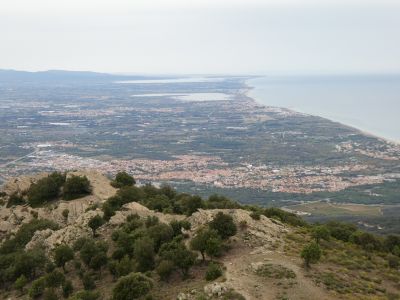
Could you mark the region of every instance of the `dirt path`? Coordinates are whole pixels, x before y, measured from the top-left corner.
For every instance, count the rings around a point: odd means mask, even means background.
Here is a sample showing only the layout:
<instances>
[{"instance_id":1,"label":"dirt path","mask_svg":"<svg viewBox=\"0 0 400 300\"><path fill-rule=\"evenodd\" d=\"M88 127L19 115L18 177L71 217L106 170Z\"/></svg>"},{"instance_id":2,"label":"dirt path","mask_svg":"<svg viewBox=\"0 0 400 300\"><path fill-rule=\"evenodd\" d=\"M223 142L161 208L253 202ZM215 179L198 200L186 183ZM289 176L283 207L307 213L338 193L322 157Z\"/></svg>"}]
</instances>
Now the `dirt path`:
<instances>
[{"instance_id":1,"label":"dirt path","mask_svg":"<svg viewBox=\"0 0 400 300\"><path fill-rule=\"evenodd\" d=\"M316 286L312 280L306 277L305 271L301 265L301 261L296 259L291 259L277 251L268 250L262 247L251 249L245 246L232 250L230 254L223 259L224 263L227 269L226 273L227 281L235 290L243 295L248 300L262 299L269 300L281 299L308 300L325 300L335 299L325 290L321 287ZM296 279L274 279L262 277L254 273L254 269L250 266L255 263L269 263L283 266L293 271L296 275Z\"/></svg>"}]
</instances>

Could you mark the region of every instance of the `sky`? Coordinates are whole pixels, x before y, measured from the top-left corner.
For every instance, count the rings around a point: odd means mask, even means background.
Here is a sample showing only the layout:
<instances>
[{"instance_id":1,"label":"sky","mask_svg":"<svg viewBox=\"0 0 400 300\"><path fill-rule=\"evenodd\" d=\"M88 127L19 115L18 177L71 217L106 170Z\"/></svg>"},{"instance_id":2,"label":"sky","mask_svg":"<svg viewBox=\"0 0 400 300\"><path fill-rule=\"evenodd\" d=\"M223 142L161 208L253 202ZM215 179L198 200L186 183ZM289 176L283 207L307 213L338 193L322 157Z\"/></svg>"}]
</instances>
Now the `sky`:
<instances>
[{"instance_id":1,"label":"sky","mask_svg":"<svg viewBox=\"0 0 400 300\"><path fill-rule=\"evenodd\" d=\"M400 73L400 0L34 0L1 0L0 13L0 69L13 69L34 71L53 69L76 70L87 70L116 73L165 74L299 74Z\"/></svg>"}]
</instances>

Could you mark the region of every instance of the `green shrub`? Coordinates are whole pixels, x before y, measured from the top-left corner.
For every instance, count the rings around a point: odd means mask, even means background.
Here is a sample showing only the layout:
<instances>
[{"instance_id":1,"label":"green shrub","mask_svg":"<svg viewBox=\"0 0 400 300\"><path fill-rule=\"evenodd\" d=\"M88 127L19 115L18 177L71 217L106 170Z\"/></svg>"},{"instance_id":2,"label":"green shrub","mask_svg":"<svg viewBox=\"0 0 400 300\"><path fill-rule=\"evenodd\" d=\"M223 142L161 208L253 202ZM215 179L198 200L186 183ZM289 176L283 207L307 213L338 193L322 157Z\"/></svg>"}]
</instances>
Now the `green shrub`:
<instances>
[{"instance_id":1,"label":"green shrub","mask_svg":"<svg viewBox=\"0 0 400 300\"><path fill-rule=\"evenodd\" d=\"M57 247L54 251L54 256L55 262L58 267L62 267L65 272L65 265L66 263L74 258L74 253L72 249L67 245L64 244Z\"/></svg>"},{"instance_id":2,"label":"green shrub","mask_svg":"<svg viewBox=\"0 0 400 300\"><path fill-rule=\"evenodd\" d=\"M127 186L133 186L136 182L134 178L127 173L125 172L118 172L116 175L115 179L111 182L111 185L116 188L119 188Z\"/></svg>"},{"instance_id":3,"label":"green shrub","mask_svg":"<svg viewBox=\"0 0 400 300\"><path fill-rule=\"evenodd\" d=\"M62 211L62 215L64 218L66 222L68 219L69 213L69 209L65 209Z\"/></svg>"},{"instance_id":4,"label":"green shrub","mask_svg":"<svg viewBox=\"0 0 400 300\"><path fill-rule=\"evenodd\" d=\"M313 227L312 230L311 234L317 243L319 243L321 239L325 240L329 240L330 236L330 232L327 226L323 225L317 225Z\"/></svg>"},{"instance_id":5,"label":"green shrub","mask_svg":"<svg viewBox=\"0 0 400 300\"><path fill-rule=\"evenodd\" d=\"M93 236L94 238L96 235L96 230L104 224L104 221L102 217L98 215L96 215L89 220L88 225L92 230Z\"/></svg>"},{"instance_id":6,"label":"green shrub","mask_svg":"<svg viewBox=\"0 0 400 300\"><path fill-rule=\"evenodd\" d=\"M32 238L35 232L40 230L49 229L55 230L58 229L58 225L51 221L44 219L34 219L27 223L22 225L14 236L15 237L5 241L0 248L0 253L3 254L12 253L23 249L26 245Z\"/></svg>"},{"instance_id":7,"label":"green shrub","mask_svg":"<svg viewBox=\"0 0 400 300\"><path fill-rule=\"evenodd\" d=\"M195 263L196 257L195 253L189 251L183 243L174 240L174 241L163 244L160 249L159 254L160 258L164 260L169 260L173 262L175 266L181 270L183 276L186 277L190 269Z\"/></svg>"},{"instance_id":8,"label":"green shrub","mask_svg":"<svg viewBox=\"0 0 400 300\"><path fill-rule=\"evenodd\" d=\"M261 218L261 216L260 212L252 212L250 215L251 218L255 220L260 220Z\"/></svg>"},{"instance_id":9,"label":"green shrub","mask_svg":"<svg viewBox=\"0 0 400 300\"><path fill-rule=\"evenodd\" d=\"M144 237L136 240L134 244L134 256L137 262L137 270L141 272L146 272L144 271L150 270L154 268L154 259L155 255L154 248L154 244L153 240L149 237Z\"/></svg>"},{"instance_id":10,"label":"green shrub","mask_svg":"<svg viewBox=\"0 0 400 300\"><path fill-rule=\"evenodd\" d=\"M46 177L39 180L31 185L27 192L28 200L29 204L33 207L39 206L47 202L55 199L59 196L61 187L62 187L65 181L65 175L57 172L54 172Z\"/></svg>"},{"instance_id":11,"label":"green shrub","mask_svg":"<svg viewBox=\"0 0 400 300\"><path fill-rule=\"evenodd\" d=\"M16 192L12 194L11 194L8 200L7 205L8 208L14 206L18 205L22 205L25 204L25 200L23 199L22 195L21 195Z\"/></svg>"},{"instance_id":12,"label":"green shrub","mask_svg":"<svg viewBox=\"0 0 400 300\"><path fill-rule=\"evenodd\" d=\"M46 287L51 287L55 288L59 287L65 282L65 278L64 274L57 270L55 270L50 273L49 273L45 276L46 282Z\"/></svg>"},{"instance_id":13,"label":"green shrub","mask_svg":"<svg viewBox=\"0 0 400 300\"><path fill-rule=\"evenodd\" d=\"M91 290L95 289L96 286L93 278L92 277L89 273L85 273L82 278L82 283L84 287L85 290Z\"/></svg>"},{"instance_id":14,"label":"green shrub","mask_svg":"<svg viewBox=\"0 0 400 300\"><path fill-rule=\"evenodd\" d=\"M203 261L205 260L205 254L209 255L210 257L214 257L219 256L222 250L222 241L217 231L212 229L200 229L190 242L191 249L198 251L201 253Z\"/></svg>"},{"instance_id":15,"label":"green shrub","mask_svg":"<svg viewBox=\"0 0 400 300\"><path fill-rule=\"evenodd\" d=\"M236 234L237 230L237 228L233 220L232 216L224 214L225 213L219 212L218 213L210 223L209 226L212 229L216 230L222 239L226 239Z\"/></svg>"},{"instance_id":16,"label":"green shrub","mask_svg":"<svg viewBox=\"0 0 400 300\"><path fill-rule=\"evenodd\" d=\"M66 280L62 286L62 293L64 298L67 298L72 294L73 290L73 285L71 281L70 280Z\"/></svg>"},{"instance_id":17,"label":"green shrub","mask_svg":"<svg viewBox=\"0 0 400 300\"><path fill-rule=\"evenodd\" d=\"M36 298L42 295L43 295L44 291L46 287L46 278L44 277L40 277L40 278L33 281L29 290L29 293L28 293L31 298Z\"/></svg>"},{"instance_id":18,"label":"green shrub","mask_svg":"<svg viewBox=\"0 0 400 300\"><path fill-rule=\"evenodd\" d=\"M216 279L220 277L223 273L222 269L218 264L214 263L210 263L207 268L207 269L206 273L205 278L207 281L211 281Z\"/></svg>"},{"instance_id":19,"label":"green shrub","mask_svg":"<svg viewBox=\"0 0 400 300\"><path fill-rule=\"evenodd\" d=\"M100 298L100 294L99 292L91 291L80 291L76 293L71 297L67 300L96 300Z\"/></svg>"},{"instance_id":20,"label":"green shrub","mask_svg":"<svg viewBox=\"0 0 400 300\"><path fill-rule=\"evenodd\" d=\"M15 281L14 286L14 288L22 292L24 287L25 287L28 282L27 278L23 275L22 275Z\"/></svg>"},{"instance_id":21,"label":"green shrub","mask_svg":"<svg viewBox=\"0 0 400 300\"><path fill-rule=\"evenodd\" d=\"M301 253L301 256L304 260L306 267L310 267L310 264L318 262L321 256L322 252L319 245L315 242L311 242L310 244L306 245L303 249Z\"/></svg>"},{"instance_id":22,"label":"green shrub","mask_svg":"<svg viewBox=\"0 0 400 300\"><path fill-rule=\"evenodd\" d=\"M43 300L59 300L59 298L55 291L53 290L55 289L46 289L43 296Z\"/></svg>"},{"instance_id":23,"label":"green shrub","mask_svg":"<svg viewBox=\"0 0 400 300\"><path fill-rule=\"evenodd\" d=\"M149 293L153 286L152 280L144 275L140 273L132 273L128 275L120 278L117 282L113 290L112 295L112 300L128 300L137 299L144 296Z\"/></svg>"},{"instance_id":24,"label":"green shrub","mask_svg":"<svg viewBox=\"0 0 400 300\"><path fill-rule=\"evenodd\" d=\"M175 269L174 264L172 261L168 260L162 260L158 265L156 269L157 274L160 276L161 280L165 280L164 281L168 280L168 279L174 270Z\"/></svg>"},{"instance_id":25,"label":"green shrub","mask_svg":"<svg viewBox=\"0 0 400 300\"><path fill-rule=\"evenodd\" d=\"M71 175L71 176L67 178L64 185L63 194L63 198L66 200L71 200L75 199L91 194L92 190L90 183L90 182L86 176L81 176Z\"/></svg>"},{"instance_id":26,"label":"green shrub","mask_svg":"<svg viewBox=\"0 0 400 300\"><path fill-rule=\"evenodd\" d=\"M400 264L400 258L397 256L391 254L390 253L387 257L388 264L390 268L397 269L399 268Z\"/></svg>"}]
</instances>

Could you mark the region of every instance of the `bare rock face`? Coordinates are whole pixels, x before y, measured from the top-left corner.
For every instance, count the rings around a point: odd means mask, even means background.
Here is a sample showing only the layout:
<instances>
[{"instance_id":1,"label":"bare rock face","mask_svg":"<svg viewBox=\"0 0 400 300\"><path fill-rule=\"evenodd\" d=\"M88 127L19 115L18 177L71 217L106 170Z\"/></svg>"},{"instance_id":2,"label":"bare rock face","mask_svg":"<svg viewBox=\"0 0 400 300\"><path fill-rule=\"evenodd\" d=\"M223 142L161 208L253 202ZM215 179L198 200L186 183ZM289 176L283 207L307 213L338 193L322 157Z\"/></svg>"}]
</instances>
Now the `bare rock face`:
<instances>
[{"instance_id":1,"label":"bare rock face","mask_svg":"<svg viewBox=\"0 0 400 300\"><path fill-rule=\"evenodd\" d=\"M205 286L204 285L204 290L205 294L209 297L215 297L213 296L219 297L226 293L229 289L226 283L218 282L214 283L212 283Z\"/></svg>"},{"instance_id":2,"label":"bare rock face","mask_svg":"<svg viewBox=\"0 0 400 300\"><path fill-rule=\"evenodd\" d=\"M192 232L195 232L199 228L212 221L218 212L222 212L231 216L239 229L241 228L245 229L244 235L249 246L260 245L268 243L273 243L282 233L287 232L286 227L278 221L270 219L262 215L259 220L255 220L250 216L251 212L240 209L226 209L204 210L201 209L190 217L188 219L192 225Z\"/></svg>"},{"instance_id":3,"label":"bare rock face","mask_svg":"<svg viewBox=\"0 0 400 300\"><path fill-rule=\"evenodd\" d=\"M59 200L45 207L36 208L32 208L27 205L19 205L8 208L4 206L0 208L0 242L4 237L17 231L23 223L27 223L33 219L35 214L41 219L47 219L55 222L62 227L69 225L75 224L75 222L79 222L79 218L90 206L95 205L101 206L101 204L116 193L116 189L111 186L108 178L95 171L90 170L86 171L71 172L66 175L69 176L74 175L87 176L93 188L92 194L82 198L70 201ZM5 184L2 189L8 196L16 192L21 193L29 189L30 185L40 179L48 175L48 173L43 173L33 176L23 176L12 179ZM68 216L66 219L63 215L63 210L68 210Z\"/></svg>"},{"instance_id":4,"label":"bare rock face","mask_svg":"<svg viewBox=\"0 0 400 300\"><path fill-rule=\"evenodd\" d=\"M81 237L88 237L92 235L92 232L88 225L89 220L93 217L97 215L103 216L103 212L99 209L95 210L91 210L80 215L75 221L75 222L65 227L55 231L50 229L35 232L35 233L30 242L26 245L25 249L28 250L32 249L39 245L44 246L44 249L49 253L58 246L62 244L66 244L72 246L75 241Z\"/></svg>"},{"instance_id":5,"label":"bare rock face","mask_svg":"<svg viewBox=\"0 0 400 300\"><path fill-rule=\"evenodd\" d=\"M179 215L169 214L165 214L151 210L144 206L136 202L130 202L132 203L125 204L120 211L117 211L115 215L110 219L109 224L113 226L117 226L125 222L127 216L132 214L136 214L142 218L146 218L149 216L155 216L159 218L160 222L164 223L168 223L174 220L181 220L185 219L185 216Z\"/></svg>"}]
</instances>

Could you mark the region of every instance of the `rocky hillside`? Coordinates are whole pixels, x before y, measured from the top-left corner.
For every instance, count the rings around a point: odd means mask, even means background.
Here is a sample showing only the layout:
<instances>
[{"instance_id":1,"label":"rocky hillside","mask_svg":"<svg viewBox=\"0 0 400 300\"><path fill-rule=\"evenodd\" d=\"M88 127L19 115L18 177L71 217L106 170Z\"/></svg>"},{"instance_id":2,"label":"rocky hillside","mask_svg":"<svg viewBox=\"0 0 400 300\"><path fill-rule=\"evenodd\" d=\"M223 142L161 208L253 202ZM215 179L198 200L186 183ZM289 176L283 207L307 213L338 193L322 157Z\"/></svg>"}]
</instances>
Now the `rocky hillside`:
<instances>
[{"instance_id":1,"label":"rocky hillside","mask_svg":"<svg viewBox=\"0 0 400 300\"><path fill-rule=\"evenodd\" d=\"M224 197L215 195L206 200L196 196L176 193L172 188L164 186L159 188L149 185L138 187L128 174L121 173L112 181L93 171L63 173L54 173L16 178L4 185L0 197L0 299L112 299L116 300L139 299L178 299L182 300L223 299L400 299L400 238L396 236L378 237L359 231L349 224L333 223L319 226L307 224L296 216L277 209L267 209L256 207L244 207Z\"/></svg>"}]
</instances>

